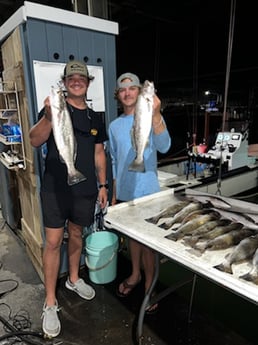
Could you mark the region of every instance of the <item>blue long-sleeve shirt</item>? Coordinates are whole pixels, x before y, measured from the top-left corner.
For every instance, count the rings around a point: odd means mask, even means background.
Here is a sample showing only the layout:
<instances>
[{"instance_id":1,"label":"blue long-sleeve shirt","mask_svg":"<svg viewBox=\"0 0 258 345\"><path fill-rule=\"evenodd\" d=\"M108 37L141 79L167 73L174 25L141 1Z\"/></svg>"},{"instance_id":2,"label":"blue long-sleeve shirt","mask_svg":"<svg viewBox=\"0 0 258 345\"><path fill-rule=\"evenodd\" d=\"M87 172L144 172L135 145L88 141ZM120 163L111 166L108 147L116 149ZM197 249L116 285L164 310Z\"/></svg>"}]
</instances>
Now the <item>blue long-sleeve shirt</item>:
<instances>
[{"instance_id":1,"label":"blue long-sleeve shirt","mask_svg":"<svg viewBox=\"0 0 258 345\"><path fill-rule=\"evenodd\" d=\"M113 177L116 181L116 197L118 200L127 201L160 191L160 188L157 175L157 150L161 153L167 152L171 144L171 139L168 131L166 128L161 134L154 134L153 130L151 130L148 146L145 149L144 153L145 173L128 170L130 164L134 159L136 154L132 144L130 132L134 121L134 115L125 115L123 114L111 122L109 128L109 136L110 152L112 163L112 169Z\"/></svg>"}]
</instances>

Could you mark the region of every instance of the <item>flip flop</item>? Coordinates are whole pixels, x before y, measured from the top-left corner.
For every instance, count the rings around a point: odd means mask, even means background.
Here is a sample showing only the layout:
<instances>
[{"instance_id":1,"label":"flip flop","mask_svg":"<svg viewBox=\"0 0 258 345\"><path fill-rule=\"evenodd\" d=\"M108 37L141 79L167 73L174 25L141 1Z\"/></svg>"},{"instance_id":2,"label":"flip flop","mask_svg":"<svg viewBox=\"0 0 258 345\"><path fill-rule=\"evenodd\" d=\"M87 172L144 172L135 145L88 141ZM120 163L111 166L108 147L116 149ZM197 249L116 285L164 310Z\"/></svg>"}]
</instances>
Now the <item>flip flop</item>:
<instances>
[{"instance_id":1,"label":"flip flop","mask_svg":"<svg viewBox=\"0 0 258 345\"><path fill-rule=\"evenodd\" d=\"M124 298L130 295L130 294L135 287L140 283L141 279L141 277L137 282L133 284L129 284L126 279L121 283L123 286L123 290L126 290L127 288L128 292L126 293L120 292L119 289L120 283L117 289L116 294L120 297Z\"/></svg>"},{"instance_id":2,"label":"flip flop","mask_svg":"<svg viewBox=\"0 0 258 345\"><path fill-rule=\"evenodd\" d=\"M158 309L158 303L154 303L150 305L145 309L145 313L148 315L152 315L157 313ZM157 294L158 293L154 290L151 295L151 298L155 297Z\"/></svg>"},{"instance_id":3,"label":"flip flop","mask_svg":"<svg viewBox=\"0 0 258 345\"><path fill-rule=\"evenodd\" d=\"M148 315L153 315L157 313L158 309L158 303L154 303L156 304L151 305L145 309L145 313Z\"/></svg>"}]
</instances>

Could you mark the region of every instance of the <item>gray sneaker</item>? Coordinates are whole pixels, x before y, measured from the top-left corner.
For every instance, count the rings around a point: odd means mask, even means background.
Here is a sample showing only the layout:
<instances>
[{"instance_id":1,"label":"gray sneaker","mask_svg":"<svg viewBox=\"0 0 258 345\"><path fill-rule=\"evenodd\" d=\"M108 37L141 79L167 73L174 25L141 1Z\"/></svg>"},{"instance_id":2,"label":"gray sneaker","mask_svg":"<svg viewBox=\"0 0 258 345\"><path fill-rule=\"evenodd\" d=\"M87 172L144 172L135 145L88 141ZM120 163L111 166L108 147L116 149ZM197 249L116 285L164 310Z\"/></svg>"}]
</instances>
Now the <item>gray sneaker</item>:
<instances>
[{"instance_id":1,"label":"gray sneaker","mask_svg":"<svg viewBox=\"0 0 258 345\"><path fill-rule=\"evenodd\" d=\"M59 309L56 301L56 305L51 306L47 306L45 302L43 309L42 317L43 319L42 328L45 335L50 338L58 336L61 330L61 326L59 318L57 313L60 309L60 307Z\"/></svg>"},{"instance_id":2,"label":"gray sneaker","mask_svg":"<svg viewBox=\"0 0 258 345\"><path fill-rule=\"evenodd\" d=\"M79 296L87 300L90 300L94 298L95 296L95 290L89 285L85 283L83 279L78 279L74 284L70 282L69 278L68 278L65 284L66 288L77 293Z\"/></svg>"}]
</instances>

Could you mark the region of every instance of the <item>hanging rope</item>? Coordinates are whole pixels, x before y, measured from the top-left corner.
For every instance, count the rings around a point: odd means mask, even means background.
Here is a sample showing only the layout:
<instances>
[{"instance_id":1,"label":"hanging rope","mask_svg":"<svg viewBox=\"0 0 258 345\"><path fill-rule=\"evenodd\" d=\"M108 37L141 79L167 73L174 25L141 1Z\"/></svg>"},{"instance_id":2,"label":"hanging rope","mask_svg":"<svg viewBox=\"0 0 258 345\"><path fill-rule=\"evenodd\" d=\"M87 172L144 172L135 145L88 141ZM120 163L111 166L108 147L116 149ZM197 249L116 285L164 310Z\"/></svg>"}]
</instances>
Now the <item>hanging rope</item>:
<instances>
[{"instance_id":1,"label":"hanging rope","mask_svg":"<svg viewBox=\"0 0 258 345\"><path fill-rule=\"evenodd\" d=\"M225 83L224 102L223 112L222 125L222 134L225 130L226 114L227 110L228 88L229 84L230 70L231 66L232 50L233 42L234 30L235 18L236 0L231 0L230 19L229 33L228 42L228 52L227 56L226 75ZM217 189L216 194L217 194L221 195L221 191L222 169L222 156L223 140L222 138L222 143L220 147L220 160L218 176L217 183Z\"/></svg>"}]
</instances>

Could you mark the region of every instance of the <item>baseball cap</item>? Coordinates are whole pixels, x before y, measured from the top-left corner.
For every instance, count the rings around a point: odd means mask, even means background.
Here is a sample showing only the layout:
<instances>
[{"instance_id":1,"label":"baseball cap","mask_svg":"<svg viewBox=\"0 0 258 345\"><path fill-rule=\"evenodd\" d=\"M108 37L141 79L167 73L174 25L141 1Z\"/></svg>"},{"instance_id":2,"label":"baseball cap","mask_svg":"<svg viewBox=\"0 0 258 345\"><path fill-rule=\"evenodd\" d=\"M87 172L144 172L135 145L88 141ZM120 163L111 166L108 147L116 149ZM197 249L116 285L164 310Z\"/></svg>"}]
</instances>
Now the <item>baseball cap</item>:
<instances>
[{"instance_id":1,"label":"baseball cap","mask_svg":"<svg viewBox=\"0 0 258 345\"><path fill-rule=\"evenodd\" d=\"M135 74L128 72L121 75L120 76L117 80L117 89L125 87L134 86L141 87L141 85L138 76L135 75ZM132 81L130 82L123 82L124 79L129 79Z\"/></svg>"},{"instance_id":2,"label":"baseball cap","mask_svg":"<svg viewBox=\"0 0 258 345\"><path fill-rule=\"evenodd\" d=\"M64 69L64 77L68 77L74 74L79 74L86 77L90 80L94 79L94 77L90 75L89 74L88 69L86 64L82 62L74 60L72 60L67 63Z\"/></svg>"}]
</instances>

